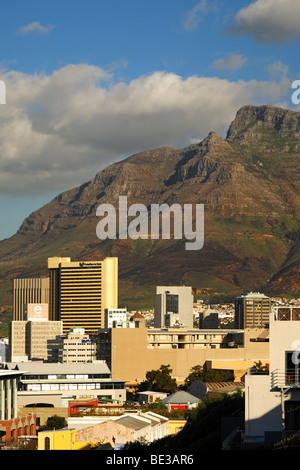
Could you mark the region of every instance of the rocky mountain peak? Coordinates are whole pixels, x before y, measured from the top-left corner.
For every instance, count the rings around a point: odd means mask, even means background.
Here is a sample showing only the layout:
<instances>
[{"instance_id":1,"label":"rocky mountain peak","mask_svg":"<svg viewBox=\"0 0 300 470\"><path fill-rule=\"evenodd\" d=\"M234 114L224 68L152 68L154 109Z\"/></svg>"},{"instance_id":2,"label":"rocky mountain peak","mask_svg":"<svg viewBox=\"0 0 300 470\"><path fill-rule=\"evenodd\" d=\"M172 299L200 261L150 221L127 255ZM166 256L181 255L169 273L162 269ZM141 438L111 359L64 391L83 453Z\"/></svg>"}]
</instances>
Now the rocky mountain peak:
<instances>
[{"instance_id":1,"label":"rocky mountain peak","mask_svg":"<svg viewBox=\"0 0 300 470\"><path fill-rule=\"evenodd\" d=\"M296 137L300 137L300 113L293 111L269 105L256 106L252 105L246 105L239 109L227 132L226 140L233 141L249 134L253 128L258 129L262 127L278 132L281 137L294 135Z\"/></svg>"}]
</instances>

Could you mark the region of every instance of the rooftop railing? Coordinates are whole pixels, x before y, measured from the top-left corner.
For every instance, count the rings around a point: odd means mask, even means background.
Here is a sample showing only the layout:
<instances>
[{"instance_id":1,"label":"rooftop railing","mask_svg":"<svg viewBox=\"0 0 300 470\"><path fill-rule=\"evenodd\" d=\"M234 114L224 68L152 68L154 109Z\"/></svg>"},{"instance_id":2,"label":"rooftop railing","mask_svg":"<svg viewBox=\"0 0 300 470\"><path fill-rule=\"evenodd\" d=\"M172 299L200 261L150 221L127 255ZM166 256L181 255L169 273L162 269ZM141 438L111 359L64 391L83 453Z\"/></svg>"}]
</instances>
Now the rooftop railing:
<instances>
[{"instance_id":1,"label":"rooftop railing","mask_svg":"<svg viewBox=\"0 0 300 470\"><path fill-rule=\"evenodd\" d=\"M273 371L272 371L270 375L271 379L271 388L296 388L300 387L300 370L294 369L287 369L284 371L280 371L277 369Z\"/></svg>"}]
</instances>

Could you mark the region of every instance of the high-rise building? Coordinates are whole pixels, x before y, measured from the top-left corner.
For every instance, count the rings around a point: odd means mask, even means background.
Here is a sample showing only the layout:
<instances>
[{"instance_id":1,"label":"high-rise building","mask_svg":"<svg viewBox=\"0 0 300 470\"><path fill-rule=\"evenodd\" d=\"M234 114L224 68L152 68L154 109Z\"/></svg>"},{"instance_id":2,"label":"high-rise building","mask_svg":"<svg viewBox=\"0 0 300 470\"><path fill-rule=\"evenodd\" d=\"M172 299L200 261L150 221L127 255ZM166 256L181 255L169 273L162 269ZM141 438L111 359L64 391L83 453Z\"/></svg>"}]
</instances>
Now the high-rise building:
<instances>
[{"instance_id":1,"label":"high-rise building","mask_svg":"<svg viewBox=\"0 0 300 470\"><path fill-rule=\"evenodd\" d=\"M118 308L118 258L114 257L108 257L101 261L82 261L72 262L70 258L53 257L48 259L48 264L50 281L49 304L49 320L59 320L63 322L63 333L66 334L73 328L84 328L87 334L92 334L97 333L98 329L104 327L105 321L105 308Z\"/></svg>"},{"instance_id":2,"label":"high-rise building","mask_svg":"<svg viewBox=\"0 0 300 470\"><path fill-rule=\"evenodd\" d=\"M235 303L235 328L239 329L256 328L268 328L269 324L269 318L271 310L271 299L263 294L259 293L251 293L246 294L242 295L236 298Z\"/></svg>"},{"instance_id":3,"label":"high-rise building","mask_svg":"<svg viewBox=\"0 0 300 470\"><path fill-rule=\"evenodd\" d=\"M174 326L188 328L193 328L193 296L191 287L181 286L157 286L156 289L155 302L154 325L156 328L160 328Z\"/></svg>"},{"instance_id":4,"label":"high-rise building","mask_svg":"<svg viewBox=\"0 0 300 470\"><path fill-rule=\"evenodd\" d=\"M23 278L19 279L13 279L13 313L12 317L13 321L24 321L24 305L32 303L38 304L40 303L44 304L48 304L49 298L49 278Z\"/></svg>"}]
</instances>

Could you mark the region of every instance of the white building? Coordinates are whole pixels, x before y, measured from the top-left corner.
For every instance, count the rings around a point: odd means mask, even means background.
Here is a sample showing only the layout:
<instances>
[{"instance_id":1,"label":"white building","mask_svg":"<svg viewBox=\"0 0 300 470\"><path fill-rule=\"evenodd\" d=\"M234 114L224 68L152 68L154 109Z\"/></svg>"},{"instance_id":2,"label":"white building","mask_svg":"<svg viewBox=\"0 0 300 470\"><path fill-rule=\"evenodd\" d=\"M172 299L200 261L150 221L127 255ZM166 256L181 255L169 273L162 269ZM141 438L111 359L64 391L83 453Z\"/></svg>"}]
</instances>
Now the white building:
<instances>
[{"instance_id":1,"label":"white building","mask_svg":"<svg viewBox=\"0 0 300 470\"><path fill-rule=\"evenodd\" d=\"M290 307L273 307L270 317L269 348L269 371L261 372L250 369L245 378L245 437L243 443L244 448L255 447L263 444L266 448L271 443L275 443L300 430L300 308Z\"/></svg>"},{"instance_id":2,"label":"white building","mask_svg":"<svg viewBox=\"0 0 300 470\"><path fill-rule=\"evenodd\" d=\"M107 365L104 361L98 361L94 363L86 363L82 364L78 363L71 364L65 363L46 363L35 361L30 362L14 363L6 363L8 369L13 369L22 372L18 390L18 404L21 406L28 406L34 404L41 404L51 406L63 407L67 405L70 400L89 399L87 400L107 398L121 403L126 400L126 390L124 381L116 380L111 380L111 373Z\"/></svg>"},{"instance_id":3,"label":"white building","mask_svg":"<svg viewBox=\"0 0 300 470\"><path fill-rule=\"evenodd\" d=\"M154 323L154 328L174 327L172 326L187 328L193 328L193 296L191 287L183 286L156 286L155 302Z\"/></svg>"},{"instance_id":4,"label":"white building","mask_svg":"<svg viewBox=\"0 0 300 470\"><path fill-rule=\"evenodd\" d=\"M55 340L48 341L48 362L77 363L88 363L96 361L97 352L96 349L97 347L88 334L86 334L84 328L74 328L65 336L57 336Z\"/></svg>"}]
</instances>

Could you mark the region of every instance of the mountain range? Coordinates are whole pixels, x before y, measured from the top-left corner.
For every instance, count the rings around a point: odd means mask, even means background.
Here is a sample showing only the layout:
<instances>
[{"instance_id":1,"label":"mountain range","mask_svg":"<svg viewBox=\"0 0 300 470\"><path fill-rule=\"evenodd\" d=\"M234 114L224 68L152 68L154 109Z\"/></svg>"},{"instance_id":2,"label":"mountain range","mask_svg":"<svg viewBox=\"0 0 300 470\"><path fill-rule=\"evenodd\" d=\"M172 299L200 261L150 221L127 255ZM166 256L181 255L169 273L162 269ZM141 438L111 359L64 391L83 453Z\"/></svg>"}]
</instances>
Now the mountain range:
<instances>
[{"instance_id":1,"label":"mountain range","mask_svg":"<svg viewBox=\"0 0 300 470\"><path fill-rule=\"evenodd\" d=\"M0 242L0 286L1 304L9 307L11 300L12 278L47 276L47 258L51 256L69 256L75 260L97 260L116 255L119 259L119 305L135 310L154 306L155 285L190 285L199 298L232 298L240 293L259 290L271 295L298 295L300 291L300 193L299 189L300 169L300 113L268 105L258 106L246 105L238 111L224 138L214 131L200 142L181 149L167 147L146 150L115 163L97 173L92 180L61 194L26 218L15 235ZM100 204L109 203L117 207L119 195L127 196L128 204L141 203L148 207L152 204L205 204L204 248L196 251L185 250L184 240L118 239L101 241L97 238L96 227L99 220L95 211Z\"/></svg>"}]
</instances>

